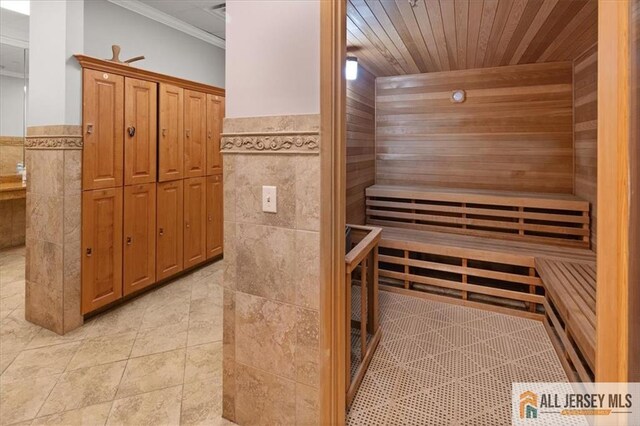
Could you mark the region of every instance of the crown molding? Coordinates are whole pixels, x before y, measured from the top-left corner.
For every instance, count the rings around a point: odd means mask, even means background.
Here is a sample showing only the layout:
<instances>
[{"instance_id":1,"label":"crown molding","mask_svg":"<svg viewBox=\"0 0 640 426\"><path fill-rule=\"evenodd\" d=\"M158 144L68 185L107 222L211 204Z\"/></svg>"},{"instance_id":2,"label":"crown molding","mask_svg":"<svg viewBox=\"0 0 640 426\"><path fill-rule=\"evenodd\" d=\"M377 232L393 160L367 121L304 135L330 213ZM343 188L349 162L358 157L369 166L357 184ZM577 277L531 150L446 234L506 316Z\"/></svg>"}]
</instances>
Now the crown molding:
<instances>
[{"instance_id":1,"label":"crown molding","mask_svg":"<svg viewBox=\"0 0 640 426\"><path fill-rule=\"evenodd\" d=\"M224 40L183 21L163 12L137 0L108 0L109 2L124 8L158 22L196 38L218 47L224 49L226 45Z\"/></svg>"}]
</instances>

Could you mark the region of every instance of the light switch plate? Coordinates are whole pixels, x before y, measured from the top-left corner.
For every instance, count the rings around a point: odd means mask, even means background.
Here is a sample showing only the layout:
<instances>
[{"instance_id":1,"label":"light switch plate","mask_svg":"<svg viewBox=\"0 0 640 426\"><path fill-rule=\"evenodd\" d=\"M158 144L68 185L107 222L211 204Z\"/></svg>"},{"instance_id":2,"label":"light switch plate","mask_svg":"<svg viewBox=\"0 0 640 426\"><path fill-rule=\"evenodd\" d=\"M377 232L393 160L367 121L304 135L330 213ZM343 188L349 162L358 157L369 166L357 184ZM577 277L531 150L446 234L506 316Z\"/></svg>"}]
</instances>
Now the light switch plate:
<instances>
[{"instance_id":1,"label":"light switch plate","mask_svg":"<svg viewBox=\"0 0 640 426\"><path fill-rule=\"evenodd\" d=\"M263 212L277 213L277 188L274 186L262 186L262 208Z\"/></svg>"}]
</instances>

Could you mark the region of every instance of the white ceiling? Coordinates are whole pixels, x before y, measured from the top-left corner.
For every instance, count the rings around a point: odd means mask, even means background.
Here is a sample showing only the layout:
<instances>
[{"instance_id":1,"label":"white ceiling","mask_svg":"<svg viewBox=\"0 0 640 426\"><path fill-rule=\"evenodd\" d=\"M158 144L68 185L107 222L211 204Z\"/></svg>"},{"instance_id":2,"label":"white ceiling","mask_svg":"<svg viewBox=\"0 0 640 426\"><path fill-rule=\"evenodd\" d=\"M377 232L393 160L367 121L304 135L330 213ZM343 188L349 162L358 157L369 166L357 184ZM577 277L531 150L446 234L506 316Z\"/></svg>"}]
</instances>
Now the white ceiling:
<instances>
[{"instance_id":1,"label":"white ceiling","mask_svg":"<svg viewBox=\"0 0 640 426\"><path fill-rule=\"evenodd\" d=\"M225 0L138 0L141 2L176 18L222 39L225 40L225 19L222 17L212 12L212 7L225 3Z\"/></svg>"}]
</instances>

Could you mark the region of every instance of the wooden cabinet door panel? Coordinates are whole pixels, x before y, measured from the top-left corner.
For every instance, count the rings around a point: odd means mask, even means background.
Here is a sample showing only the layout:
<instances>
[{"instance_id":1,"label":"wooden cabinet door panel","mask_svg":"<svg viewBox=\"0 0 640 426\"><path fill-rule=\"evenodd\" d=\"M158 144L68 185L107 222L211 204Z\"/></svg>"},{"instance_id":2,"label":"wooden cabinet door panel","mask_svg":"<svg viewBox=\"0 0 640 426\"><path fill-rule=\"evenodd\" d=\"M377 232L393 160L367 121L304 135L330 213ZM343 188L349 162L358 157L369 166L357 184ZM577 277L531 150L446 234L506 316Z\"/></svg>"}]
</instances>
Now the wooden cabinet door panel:
<instances>
[{"instance_id":1,"label":"wooden cabinet door panel","mask_svg":"<svg viewBox=\"0 0 640 426\"><path fill-rule=\"evenodd\" d=\"M206 95L203 93L187 90L185 91L184 112L185 116L184 125L185 134L184 141L184 178L205 176L206 163L206 142L207 122Z\"/></svg>"},{"instance_id":2,"label":"wooden cabinet door panel","mask_svg":"<svg viewBox=\"0 0 640 426\"><path fill-rule=\"evenodd\" d=\"M160 103L159 126L160 130L159 139L159 174L159 181L168 181L183 178L184 156L184 141L183 137L184 121L184 92L182 88L160 83Z\"/></svg>"},{"instance_id":3,"label":"wooden cabinet door panel","mask_svg":"<svg viewBox=\"0 0 640 426\"><path fill-rule=\"evenodd\" d=\"M193 266L206 260L206 182L204 177L185 179L184 184L184 267L187 268Z\"/></svg>"},{"instance_id":4,"label":"wooden cabinet door panel","mask_svg":"<svg viewBox=\"0 0 640 426\"><path fill-rule=\"evenodd\" d=\"M110 188L83 192L82 215L82 313L86 314L110 303L122 297L122 199L123 195L122 188Z\"/></svg>"},{"instance_id":5,"label":"wooden cabinet door panel","mask_svg":"<svg viewBox=\"0 0 640 426\"><path fill-rule=\"evenodd\" d=\"M124 77L100 71L85 69L83 75L83 189L88 190L93 189L110 188L123 185L123 120L124 98Z\"/></svg>"},{"instance_id":6,"label":"wooden cabinet door panel","mask_svg":"<svg viewBox=\"0 0 640 426\"><path fill-rule=\"evenodd\" d=\"M123 247L124 257L124 295L130 294L154 283L156 272L155 268L156 252L156 183L149 183L124 187L124 242Z\"/></svg>"},{"instance_id":7,"label":"wooden cabinet door panel","mask_svg":"<svg viewBox=\"0 0 640 426\"><path fill-rule=\"evenodd\" d=\"M207 243L207 259L211 258L221 254L223 250L223 194L222 175L207 176L207 223L206 227Z\"/></svg>"},{"instance_id":8,"label":"wooden cabinet door panel","mask_svg":"<svg viewBox=\"0 0 640 426\"><path fill-rule=\"evenodd\" d=\"M221 142L222 127L225 111L224 97L207 94L207 142L206 146L207 164L206 174L209 175L222 173L222 156L220 152Z\"/></svg>"},{"instance_id":9,"label":"wooden cabinet door panel","mask_svg":"<svg viewBox=\"0 0 640 426\"><path fill-rule=\"evenodd\" d=\"M125 109L124 134L125 146L124 150L125 166L125 184L129 185L155 182L156 176L157 124L157 83L129 78L125 78Z\"/></svg>"},{"instance_id":10,"label":"wooden cabinet door panel","mask_svg":"<svg viewBox=\"0 0 640 426\"><path fill-rule=\"evenodd\" d=\"M159 183L157 186L157 232L156 255L156 279L159 281L183 270L183 180L174 181Z\"/></svg>"}]
</instances>

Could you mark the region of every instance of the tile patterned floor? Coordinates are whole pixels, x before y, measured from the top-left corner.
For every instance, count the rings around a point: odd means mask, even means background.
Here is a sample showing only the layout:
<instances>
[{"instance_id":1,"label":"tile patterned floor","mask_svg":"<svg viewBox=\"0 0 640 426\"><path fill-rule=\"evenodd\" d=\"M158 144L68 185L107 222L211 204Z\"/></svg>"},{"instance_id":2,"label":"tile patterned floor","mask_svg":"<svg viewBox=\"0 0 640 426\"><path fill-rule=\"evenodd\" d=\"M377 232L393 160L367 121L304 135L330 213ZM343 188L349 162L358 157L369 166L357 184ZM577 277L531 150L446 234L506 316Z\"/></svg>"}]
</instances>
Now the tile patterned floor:
<instances>
[{"instance_id":1,"label":"tile patterned floor","mask_svg":"<svg viewBox=\"0 0 640 426\"><path fill-rule=\"evenodd\" d=\"M568 381L566 376L541 322L448 304L439 303L381 291L380 296L381 324L383 336L348 415L348 425L511 425L511 383L521 381ZM353 312L361 305L354 291Z\"/></svg>"},{"instance_id":2,"label":"tile patterned floor","mask_svg":"<svg viewBox=\"0 0 640 426\"><path fill-rule=\"evenodd\" d=\"M222 319L222 272L219 262L202 268L170 284L152 291L116 309L89 321L81 328L62 337L24 321L24 247L0 251L0 424L65 425L178 425L232 425L221 417Z\"/></svg>"}]
</instances>

